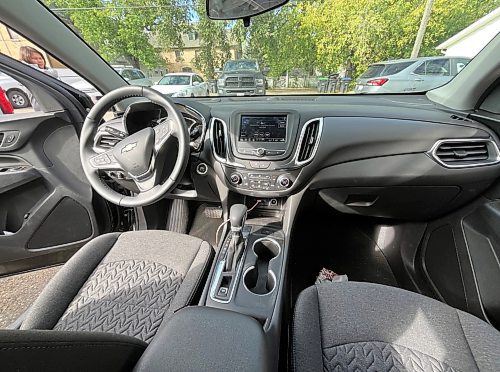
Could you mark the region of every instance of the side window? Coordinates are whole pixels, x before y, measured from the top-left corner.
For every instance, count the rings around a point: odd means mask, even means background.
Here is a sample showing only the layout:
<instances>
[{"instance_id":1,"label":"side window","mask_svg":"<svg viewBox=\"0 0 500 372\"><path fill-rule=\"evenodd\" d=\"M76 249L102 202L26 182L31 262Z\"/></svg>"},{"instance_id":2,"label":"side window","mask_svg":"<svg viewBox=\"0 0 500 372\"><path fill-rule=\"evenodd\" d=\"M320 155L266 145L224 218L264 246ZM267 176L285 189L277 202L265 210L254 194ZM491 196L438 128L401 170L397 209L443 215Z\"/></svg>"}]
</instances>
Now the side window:
<instances>
[{"instance_id":1,"label":"side window","mask_svg":"<svg viewBox=\"0 0 500 372\"><path fill-rule=\"evenodd\" d=\"M133 75L131 70L125 69L121 71L122 78L123 76L125 79L132 80L134 79Z\"/></svg>"},{"instance_id":2,"label":"side window","mask_svg":"<svg viewBox=\"0 0 500 372\"><path fill-rule=\"evenodd\" d=\"M0 53L25 64L43 73L53 77L86 94L95 102L103 95L92 85L77 73L23 36L0 22L0 38L2 42L0 46ZM9 106L12 106L13 114L19 114L36 111L42 111L43 108L27 87L23 85L13 77L5 73L0 72L0 114L5 114L11 111Z\"/></svg>"},{"instance_id":3,"label":"side window","mask_svg":"<svg viewBox=\"0 0 500 372\"><path fill-rule=\"evenodd\" d=\"M144 74L143 75L142 71L138 70L134 70L135 75L137 76L136 79L144 79L146 78Z\"/></svg>"},{"instance_id":4,"label":"side window","mask_svg":"<svg viewBox=\"0 0 500 372\"><path fill-rule=\"evenodd\" d=\"M419 75L436 76L450 76L450 59L438 59L436 60L432 60L426 61L414 70L414 73Z\"/></svg>"},{"instance_id":5,"label":"side window","mask_svg":"<svg viewBox=\"0 0 500 372\"><path fill-rule=\"evenodd\" d=\"M203 83L204 82L203 78L202 78L198 75L196 75L196 77L200 83Z\"/></svg>"},{"instance_id":6,"label":"side window","mask_svg":"<svg viewBox=\"0 0 500 372\"><path fill-rule=\"evenodd\" d=\"M452 64L454 68L452 72L454 76L455 75L458 74L469 62L471 60L464 58L455 58L452 60Z\"/></svg>"},{"instance_id":7,"label":"side window","mask_svg":"<svg viewBox=\"0 0 500 372\"><path fill-rule=\"evenodd\" d=\"M450 76L450 60L448 59L440 59L436 60L426 61L426 75L443 76Z\"/></svg>"},{"instance_id":8,"label":"side window","mask_svg":"<svg viewBox=\"0 0 500 372\"><path fill-rule=\"evenodd\" d=\"M34 107L38 109L36 102L33 98L31 92L26 87L9 75L0 72L0 115L17 114L34 111Z\"/></svg>"},{"instance_id":9,"label":"side window","mask_svg":"<svg viewBox=\"0 0 500 372\"><path fill-rule=\"evenodd\" d=\"M416 68L413 72L416 74L421 75L425 75L426 69L426 62L423 62L421 65Z\"/></svg>"}]
</instances>

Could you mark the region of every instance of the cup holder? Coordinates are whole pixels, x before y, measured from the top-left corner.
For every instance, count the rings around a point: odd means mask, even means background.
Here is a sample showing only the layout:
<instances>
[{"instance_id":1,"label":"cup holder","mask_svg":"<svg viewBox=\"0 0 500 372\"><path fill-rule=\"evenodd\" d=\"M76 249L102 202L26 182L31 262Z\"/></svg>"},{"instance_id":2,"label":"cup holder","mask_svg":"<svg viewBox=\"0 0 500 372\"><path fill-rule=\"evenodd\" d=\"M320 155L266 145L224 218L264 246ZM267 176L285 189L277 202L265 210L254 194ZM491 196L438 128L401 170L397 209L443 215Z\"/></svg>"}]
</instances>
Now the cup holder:
<instances>
[{"instance_id":1,"label":"cup holder","mask_svg":"<svg viewBox=\"0 0 500 372\"><path fill-rule=\"evenodd\" d=\"M270 293L274 290L276 283L276 279L274 273L269 268L270 261L280 254L280 247L278 243L269 239L262 239L255 242L253 246L253 250L257 257L256 264L247 270L244 275L244 286L251 292L258 295L265 295Z\"/></svg>"}]
</instances>

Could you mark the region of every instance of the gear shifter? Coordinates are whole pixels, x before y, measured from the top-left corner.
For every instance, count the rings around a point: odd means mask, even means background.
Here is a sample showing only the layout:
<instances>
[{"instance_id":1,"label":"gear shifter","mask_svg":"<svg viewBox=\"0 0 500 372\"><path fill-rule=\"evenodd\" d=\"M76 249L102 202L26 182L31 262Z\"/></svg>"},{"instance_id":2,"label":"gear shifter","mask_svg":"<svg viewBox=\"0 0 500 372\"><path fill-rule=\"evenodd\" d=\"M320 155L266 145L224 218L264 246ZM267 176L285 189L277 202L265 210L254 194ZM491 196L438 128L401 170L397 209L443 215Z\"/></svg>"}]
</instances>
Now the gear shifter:
<instances>
[{"instance_id":1,"label":"gear shifter","mask_svg":"<svg viewBox=\"0 0 500 372\"><path fill-rule=\"evenodd\" d=\"M244 225L246 217L247 209L246 205L240 204L236 204L231 207L230 212L230 218L231 230L232 234L230 243L227 252L225 268L225 271L235 271L239 260L240 259L244 249L244 240L242 234L242 229Z\"/></svg>"}]
</instances>

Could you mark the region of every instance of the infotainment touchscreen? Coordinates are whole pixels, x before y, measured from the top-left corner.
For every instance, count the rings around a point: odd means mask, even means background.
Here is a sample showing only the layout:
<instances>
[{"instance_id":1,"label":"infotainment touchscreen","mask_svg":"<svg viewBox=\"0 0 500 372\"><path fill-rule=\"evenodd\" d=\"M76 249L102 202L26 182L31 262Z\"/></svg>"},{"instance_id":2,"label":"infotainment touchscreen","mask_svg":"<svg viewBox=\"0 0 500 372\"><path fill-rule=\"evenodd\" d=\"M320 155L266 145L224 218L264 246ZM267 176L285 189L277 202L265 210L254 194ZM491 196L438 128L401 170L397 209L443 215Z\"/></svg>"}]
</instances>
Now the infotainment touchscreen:
<instances>
[{"instance_id":1,"label":"infotainment touchscreen","mask_svg":"<svg viewBox=\"0 0 500 372\"><path fill-rule=\"evenodd\" d=\"M242 115L239 136L239 141L246 142L285 142L286 138L287 122L287 115L281 115L277 116L263 115L256 116L250 115Z\"/></svg>"}]
</instances>

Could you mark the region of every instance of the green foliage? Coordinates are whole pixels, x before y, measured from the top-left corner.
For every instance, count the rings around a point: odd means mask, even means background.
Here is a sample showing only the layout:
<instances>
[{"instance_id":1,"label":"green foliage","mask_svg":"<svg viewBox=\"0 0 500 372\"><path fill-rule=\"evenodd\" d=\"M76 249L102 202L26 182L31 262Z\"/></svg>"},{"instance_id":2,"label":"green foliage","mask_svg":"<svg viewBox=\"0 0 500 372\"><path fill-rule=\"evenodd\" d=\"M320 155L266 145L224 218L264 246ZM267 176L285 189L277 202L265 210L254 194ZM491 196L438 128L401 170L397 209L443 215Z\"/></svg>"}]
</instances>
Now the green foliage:
<instances>
[{"instance_id":1,"label":"green foliage","mask_svg":"<svg viewBox=\"0 0 500 372\"><path fill-rule=\"evenodd\" d=\"M189 28L188 8L179 0L45 0L46 4L51 8L69 8L71 10L57 11L58 15L69 23L100 54L108 61L115 61L123 58L136 67L140 64L150 67L162 66L166 63L161 56L161 51L172 46L181 46L181 32Z\"/></svg>"},{"instance_id":2,"label":"green foliage","mask_svg":"<svg viewBox=\"0 0 500 372\"><path fill-rule=\"evenodd\" d=\"M294 35L310 39L306 45L312 44L316 47L308 50L316 53L315 66L324 73L334 72L351 61L355 69L355 75L362 73L370 63L390 59L409 58L425 6L425 0L356 0L355 2L346 0L308 0L293 9L299 20L296 24L297 29ZM420 54L422 56L435 55L439 53L434 47L494 9L500 4L499 0L456 0L452 2L445 0L435 0Z\"/></svg>"},{"instance_id":3,"label":"green foliage","mask_svg":"<svg viewBox=\"0 0 500 372\"><path fill-rule=\"evenodd\" d=\"M200 70L205 77L209 79L213 79L217 76L215 71L221 67L225 61L231 59L231 44L238 44L232 36L231 26L230 22L210 20L206 15L205 10L205 1L201 0L198 3L197 8L199 19L196 25L196 29L200 37L201 48L198 52L194 61L195 67Z\"/></svg>"},{"instance_id":4,"label":"green foliage","mask_svg":"<svg viewBox=\"0 0 500 372\"><path fill-rule=\"evenodd\" d=\"M277 76L291 69L304 69L311 72L316 58L316 46L314 36L309 34L303 26L303 16L301 3L292 3L276 11L259 16L254 18L248 32L248 45L247 56L258 59L262 66L267 66L271 68L270 75Z\"/></svg>"},{"instance_id":5,"label":"green foliage","mask_svg":"<svg viewBox=\"0 0 500 372\"><path fill-rule=\"evenodd\" d=\"M257 59L261 66L271 67L270 75L275 76L297 69L310 73L320 72L324 74L335 72L348 64L354 66L354 77L363 72L370 63L391 59L409 58L424 9L426 0L292 0L289 4L271 12L253 18L250 28L244 28L241 21L211 21L206 15L205 0L45 0L51 8L88 8L57 11L93 47L108 61L123 59L136 66L140 63L148 67L160 66L166 64L160 55L166 50L182 47L182 33L195 29L200 36L201 44L195 59L195 66L208 78L216 78L215 70L222 67L223 63L232 57L231 50L239 51L246 57ZM500 0L435 0L420 52L421 57L439 54L435 47L486 14L500 6Z\"/></svg>"}]
</instances>

